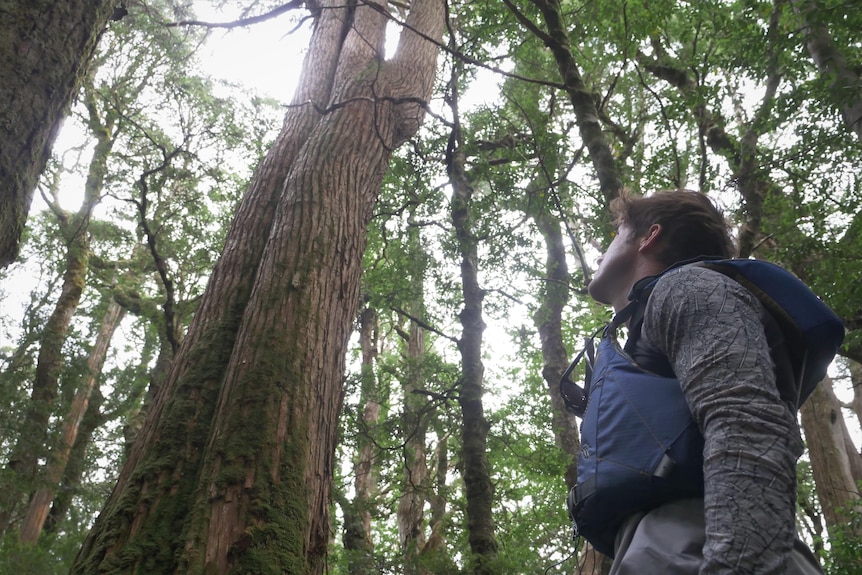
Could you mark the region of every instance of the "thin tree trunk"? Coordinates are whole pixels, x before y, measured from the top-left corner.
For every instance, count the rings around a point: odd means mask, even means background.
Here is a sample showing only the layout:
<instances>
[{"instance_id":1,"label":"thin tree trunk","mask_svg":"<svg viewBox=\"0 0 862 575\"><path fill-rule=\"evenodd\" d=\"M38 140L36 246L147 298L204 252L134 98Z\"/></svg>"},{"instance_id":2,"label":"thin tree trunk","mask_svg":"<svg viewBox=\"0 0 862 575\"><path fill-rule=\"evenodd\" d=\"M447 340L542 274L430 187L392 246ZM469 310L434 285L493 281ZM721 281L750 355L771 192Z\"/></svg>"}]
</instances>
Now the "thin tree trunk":
<instances>
[{"instance_id":1,"label":"thin tree trunk","mask_svg":"<svg viewBox=\"0 0 862 575\"><path fill-rule=\"evenodd\" d=\"M847 360L847 364L852 386L853 396L849 407L853 412L856 418L856 424L862 430L862 364L854 360Z\"/></svg>"},{"instance_id":2,"label":"thin tree trunk","mask_svg":"<svg viewBox=\"0 0 862 575\"><path fill-rule=\"evenodd\" d=\"M439 573L454 573L460 571L446 552L445 527L447 512L447 480L449 468L448 441L450 437L443 432L440 437L434 451L434 488L430 500L430 533L420 555L430 558L434 564L448 563L450 569L438 569Z\"/></svg>"},{"instance_id":3,"label":"thin tree trunk","mask_svg":"<svg viewBox=\"0 0 862 575\"><path fill-rule=\"evenodd\" d=\"M343 511L345 516L343 544L348 556L348 572L352 575L367 575L378 572L374 559L374 547L371 535L371 513L372 497L376 490L375 457L375 445L372 436L379 421L381 410L381 402L374 372L374 364L377 354L377 314L373 308L367 307L360 315L360 325L359 336L362 358L360 380L360 403L363 407L357 441L358 454L355 469L354 491L355 495L352 503L347 503Z\"/></svg>"},{"instance_id":4,"label":"thin tree trunk","mask_svg":"<svg viewBox=\"0 0 862 575\"><path fill-rule=\"evenodd\" d=\"M43 529L43 534L54 534L62 529L62 522L66 518L75 497L79 494L84 474L89 470L88 450L93 441L94 432L105 424L105 419L101 411L105 399L101 392L98 380L96 386L91 394L87 410L79 427L78 435L69 457L59 489L55 495L48 518Z\"/></svg>"},{"instance_id":5,"label":"thin tree trunk","mask_svg":"<svg viewBox=\"0 0 862 575\"><path fill-rule=\"evenodd\" d=\"M549 388L552 411L552 424L556 442L570 459L564 474L566 487L570 489L577 482L577 467L579 444L579 425L577 419L567 411L559 390L559 384L562 374L569 365L562 335L562 311L568 300L569 275L564 245L559 221L544 211L533 216L544 238L546 246L546 284L543 297L533 319L539 333L544 364L542 374ZM611 560L595 550L589 543L585 542L578 561L580 573L584 575L598 575L609 570ZM561 503L565 495L561 493Z\"/></svg>"},{"instance_id":6,"label":"thin tree trunk","mask_svg":"<svg viewBox=\"0 0 862 575\"><path fill-rule=\"evenodd\" d=\"M565 482L568 489L575 485L577 477L577 464L579 445L579 429L577 419L567 411L559 390L559 381L569 362L562 334L562 311L568 300L569 276L564 243L559 221L545 212L534 215L534 219L544 238L546 251L546 278L542 297L538 308L534 314L533 319L540 337L542 354L544 362L542 374L547 385L551 401L552 413L552 423L555 441L570 459L565 471Z\"/></svg>"},{"instance_id":7,"label":"thin tree trunk","mask_svg":"<svg viewBox=\"0 0 862 575\"><path fill-rule=\"evenodd\" d=\"M62 118L66 115L95 52L99 39L117 3L109 0L72 0L61 2L50 0L12 0L0 5L0 124L3 128L0 140L0 269L17 258L20 240L38 178L45 167Z\"/></svg>"},{"instance_id":8,"label":"thin tree trunk","mask_svg":"<svg viewBox=\"0 0 862 575\"><path fill-rule=\"evenodd\" d=\"M402 488L397 515L399 540L404 559L404 575L418 575L423 573L417 560L420 552L425 545L424 514L427 487L426 436L427 423L422 412L424 398L415 392L423 388L424 380L422 369L425 351L425 343L424 330L415 322L411 320L409 331L406 378L404 385L404 412L402 418L404 425L405 437L403 462L404 466ZM411 310L418 318L424 315L421 303L416 310ZM418 281L422 281L422 275L417 275Z\"/></svg>"},{"instance_id":9,"label":"thin tree trunk","mask_svg":"<svg viewBox=\"0 0 862 575\"><path fill-rule=\"evenodd\" d=\"M478 241L472 231L471 204L473 189L465 170L466 159L460 130L456 76L450 84L452 92L450 100L455 124L447 152L447 171L452 188L451 213L461 259L461 277L464 306L459 315L463 332L457 344L461 355L462 373L459 389L459 402L462 413L462 464L465 489L468 539L473 556L469 569L477 575L491 575L497 572L494 565L498 550L492 513L493 491L487 454L487 438L490 426L484 415L483 397L484 391L484 366L481 358L484 323L482 313L482 304L485 294L478 282Z\"/></svg>"},{"instance_id":10,"label":"thin tree trunk","mask_svg":"<svg viewBox=\"0 0 862 575\"><path fill-rule=\"evenodd\" d=\"M211 277L199 309L115 489L73 567L72 573L94 573L120 562L126 572L188 573L277 572L317 574L323 571L329 536L329 502L337 418L341 402L345 345L359 302L359 279L366 227L392 150L417 131L433 86L438 47L426 38L441 38L445 11L442 0L413 1L393 60L383 61L385 6L362 4L354 8L333 2L317 2L319 19L304 66L299 92L275 147L258 170L226 241L225 250Z\"/></svg>"},{"instance_id":11,"label":"thin tree trunk","mask_svg":"<svg viewBox=\"0 0 862 575\"><path fill-rule=\"evenodd\" d=\"M20 540L26 544L35 544L39 537L53 501L56 490L61 481L73 447L76 441L80 424L87 410L90 396L100 376L112 336L122 317L123 311L120 305L111 300L105 313L94 345L87 360L87 369L82 384L75 395L62 425L62 436L59 444L52 452L45 479L45 485L37 490L30 502L28 510L19 531Z\"/></svg>"},{"instance_id":12,"label":"thin tree trunk","mask_svg":"<svg viewBox=\"0 0 862 575\"><path fill-rule=\"evenodd\" d=\"M849 437L841 410L840 404L832 389L831 379L827 378L819 384L801 408L802 423L809 452L814 479L828 533L834 537L839 530L848 528L848 519L847 510L860 508L860 494L856 485L848 456L846 442ZM853 532L844 534L859 537L862 533Z\"/></svg>"}]
</instances>

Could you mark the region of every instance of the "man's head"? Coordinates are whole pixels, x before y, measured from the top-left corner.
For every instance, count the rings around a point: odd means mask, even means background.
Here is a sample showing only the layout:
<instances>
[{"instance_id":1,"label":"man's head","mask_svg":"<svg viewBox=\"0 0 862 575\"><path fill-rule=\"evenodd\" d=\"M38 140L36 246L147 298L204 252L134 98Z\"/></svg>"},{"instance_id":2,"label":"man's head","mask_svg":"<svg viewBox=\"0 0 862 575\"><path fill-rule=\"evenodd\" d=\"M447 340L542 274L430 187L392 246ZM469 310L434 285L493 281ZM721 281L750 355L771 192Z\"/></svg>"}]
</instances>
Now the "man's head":
<instances>
[{"instance_id":1,"label":"man's head","mask_svg":"<svg viewBox=\"0 0 862 575\"><path fill-rule=\"evenodd\" d=\"M626 304L629 291L636 281L644 277L659 273L674 263L703 256L732 257L733 245L728 232L728 226L721 213L706 196L693 191L678 190L660 192L648 197L635 197L625 194L614 200L610 207L617 233L604 255L599 260L599 267L589 286L589 293L599 302L611 304L618 311Z\"/></svg>"},{"instance_id":2,"label":"man's head","mask_svg":"<svg viewBox=\"0 0 862 575\"><path fill-rule=\"evenodd\" d=\"M665 190L651 196L639 197L623 194L611 202L610 209L616 229L627 223L632 230L635 238L643 237L654 223L662 226L655 255L666 267L679 262L703 256L733 257L735 250L725 218L706 195L691 190Z\"/></svg>"}]
</instances>

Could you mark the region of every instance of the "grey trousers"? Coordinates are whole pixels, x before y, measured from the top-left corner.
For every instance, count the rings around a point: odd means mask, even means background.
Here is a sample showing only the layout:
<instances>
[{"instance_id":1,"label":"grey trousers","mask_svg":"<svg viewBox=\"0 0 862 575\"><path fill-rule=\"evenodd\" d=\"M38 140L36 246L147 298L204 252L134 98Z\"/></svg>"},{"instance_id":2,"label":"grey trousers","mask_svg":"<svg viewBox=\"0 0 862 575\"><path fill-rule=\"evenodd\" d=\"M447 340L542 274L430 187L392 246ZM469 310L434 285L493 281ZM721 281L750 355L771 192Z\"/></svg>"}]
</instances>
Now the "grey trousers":
<instances>
[{"instance_id":1,"label":"grey trousers","mask_svg":"<svg viewBox=\"0 0 862 575\"><path fill-rule=\"evenodd\" d=\"M702 499L688 499L666 504L647 513L639 513L627 519L618 533L616 543L616 555L609 575L698 575L703 559L702 550L705 540L705 526ZM822 575L822 571L816 559L806 545L797 538L784 572L789 575Z\"/></svg>"}]
</instances>

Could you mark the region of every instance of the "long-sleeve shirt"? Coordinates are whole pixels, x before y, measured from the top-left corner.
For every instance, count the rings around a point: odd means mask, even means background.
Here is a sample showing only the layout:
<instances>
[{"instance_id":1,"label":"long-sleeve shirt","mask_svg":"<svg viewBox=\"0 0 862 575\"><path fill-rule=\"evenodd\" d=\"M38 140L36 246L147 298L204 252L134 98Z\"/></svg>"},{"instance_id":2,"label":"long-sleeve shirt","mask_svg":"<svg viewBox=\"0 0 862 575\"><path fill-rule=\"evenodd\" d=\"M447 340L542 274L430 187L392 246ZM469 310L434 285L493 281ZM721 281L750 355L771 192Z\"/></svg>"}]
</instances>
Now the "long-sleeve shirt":
<instances>
[{"instance_id":1,"label":"long-sleeve shirt","mask_svg":"<svg viewBox=\"0 0 862 575\"><path fill-rule=\"evenodd\" d=\"M641 338L642 344L667 356L705 441L704 452L704 507L706 531L700 573L785 573L795 534L796 461L804 450L795 415L780 398L776 386L773 364L762 321L763 307L752 293L722 273L698 267L682 267L661 277L646 306Z\"/></svg>"}]
</instances>

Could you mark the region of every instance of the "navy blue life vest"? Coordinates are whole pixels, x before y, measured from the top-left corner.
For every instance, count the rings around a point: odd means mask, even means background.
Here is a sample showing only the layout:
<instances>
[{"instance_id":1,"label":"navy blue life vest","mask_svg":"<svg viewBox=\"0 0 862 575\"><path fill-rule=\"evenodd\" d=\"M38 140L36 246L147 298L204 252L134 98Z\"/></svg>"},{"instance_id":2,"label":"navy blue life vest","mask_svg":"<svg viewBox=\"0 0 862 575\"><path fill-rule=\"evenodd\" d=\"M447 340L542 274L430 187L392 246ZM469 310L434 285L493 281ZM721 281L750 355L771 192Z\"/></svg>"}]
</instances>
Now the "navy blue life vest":
<instances>
[{"instance_id":1,"label":"navy blue life vest","mask_svg":"<svg viewBox=\"0 0 862 575\"><path fill-rule=\"evenodd\" d=\"M563 376L560 390L570 410L582 418L577 484L570 490L567 503L576 536L582 535L600 552L613 558L616 534L626 516L650 509L672 500L703 495L703 439L689 409L679 383L665 357L652 358L648 371L639 355L637 361L617 343L616 328L628 320L630 330L626 350L635 350L647 298L661 275L639 281L631 295L632 303L616 315L605 331L594 355L591 339ZM799 406L822 378L844 337L844 326L834 313L796 277L772 263L739 259L694 262L728 275L752 291L769 311L765 326L779 375L781 397L794 409ZM587 365L584 388L573 384L568 376L583 357Z\"/></svg>"}]
</instances>

